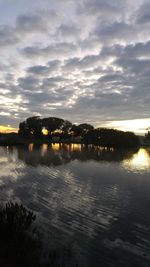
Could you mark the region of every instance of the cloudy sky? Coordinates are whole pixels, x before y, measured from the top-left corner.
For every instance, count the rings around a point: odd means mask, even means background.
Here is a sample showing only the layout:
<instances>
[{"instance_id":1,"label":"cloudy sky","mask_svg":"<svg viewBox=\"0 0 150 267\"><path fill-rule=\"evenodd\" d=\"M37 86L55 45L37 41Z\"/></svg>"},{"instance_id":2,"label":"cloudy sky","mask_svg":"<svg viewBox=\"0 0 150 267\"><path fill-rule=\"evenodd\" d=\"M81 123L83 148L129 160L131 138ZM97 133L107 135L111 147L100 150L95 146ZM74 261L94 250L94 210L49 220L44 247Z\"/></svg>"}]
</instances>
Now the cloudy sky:
<instances>
[{"instance_id":1,"label":"cloudy sky","mask_svg":"<svg viewBox=\"0 0 150 267\"><path fill-rule=\"evenodd\" d=\"M8 126L14 128L18 127L19 122L30 116L37 115L44 117L55 116L64 118L76 123L87 122L97 126L108 126L143 133L150 124L150 1L140 0L133 1L128 0L7 0L0 0L0 120L1 130Z\"/></svg>"}]
</instances>

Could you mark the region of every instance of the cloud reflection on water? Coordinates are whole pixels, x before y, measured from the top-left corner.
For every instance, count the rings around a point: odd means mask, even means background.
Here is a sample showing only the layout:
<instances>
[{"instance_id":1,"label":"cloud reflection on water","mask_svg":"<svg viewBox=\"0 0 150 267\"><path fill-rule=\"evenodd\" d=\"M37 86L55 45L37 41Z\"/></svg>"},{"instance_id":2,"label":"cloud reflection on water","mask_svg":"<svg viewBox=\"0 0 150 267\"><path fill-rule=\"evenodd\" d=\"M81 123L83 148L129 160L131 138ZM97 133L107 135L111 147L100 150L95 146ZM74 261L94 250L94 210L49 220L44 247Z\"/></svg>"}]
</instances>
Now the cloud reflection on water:
<instances>
[{"instance_id":1,"label":"cloud reflection on water","mask_svg":"<svg viewBox=\"0 0 150 267\"><path fill-rule=\"evenodd\" d=\"M145 246L145 242L150 242L147 232L150 230L149 226L150 216L148 213L150 202L149 194L150 188L150 184L147 173L133 172L131 167L129 173L125 162L138 166L140 172L140 165L146 157L149 164L149 151L144 149L140 150L118 150L94 147L93 146L87 147L79 145L68 145L57 144L53 145L29 145L29 147L22 147L0 148L0 155L4 160L1 167L3 166L3 175L1 175L2 185L0 184L1 199L16 199L20 201L28 207L38 212L44 231L50 231L54 237L59 242L66 240L80 249L86 257L90 267L93 261L95 266L105 266L106 262L115 264L120 259L126 262L126 255L132 255L141 261L142 253L148 255L149 247ZM86 261L82 266L88 266ZM119 249L121 254L116 254ZM101 260L99 254L103 256Z\"/></svg>"},{"instance_id":2,"label":"cloud reflection on water","mask_svg":"<svg viewBox=\"0 0 150 267\"><path fill-rule=\"evenodd\" d=\"M132 158L133 154L134 154L138 151L137 149L127 150L116 150L112 148L109 149L100 147L92 146L88 146L77 144L54 144L50 145L46 144L40 145L36 145L30 144L29 146L25 147L19 147L17 148L18 158L19 159L23 161L28 165L34 165L32 166L42 165L46 165L48 166L53 165L55 166L65 164L74 160L85 161L91 160L98 161L111 162L116 161L120 162L124 160Z\"/></svg>"}]
</instances>

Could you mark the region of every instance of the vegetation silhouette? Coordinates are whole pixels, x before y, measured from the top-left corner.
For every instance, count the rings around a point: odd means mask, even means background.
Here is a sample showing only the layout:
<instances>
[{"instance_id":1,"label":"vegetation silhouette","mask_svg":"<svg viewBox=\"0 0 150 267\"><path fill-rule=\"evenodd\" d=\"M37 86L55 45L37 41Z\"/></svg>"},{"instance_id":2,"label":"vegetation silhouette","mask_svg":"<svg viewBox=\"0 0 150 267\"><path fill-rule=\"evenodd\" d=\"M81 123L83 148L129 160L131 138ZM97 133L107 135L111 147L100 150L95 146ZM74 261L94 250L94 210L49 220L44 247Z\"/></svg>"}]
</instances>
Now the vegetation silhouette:
<instances>
[{"instance_id":1,"label":"vegetation silhouette","mask_svg":"<svg viewBox=\"0 0 150 267\"><path fill-rule=\"evenodd\" d=\"M26 208L21 205L16 203L9 202L0 206L0 248L1 246L0 255L0 265L5 266L19 266L34 266L37 262L37 257L36 253L37 249L37 244L36 239L34 233L34 229L31 229L31 226L36 217L32 212L27 210Z\"/></svg>"},{"instance_id":2,"label":"vegetation silhouette","mask_svg":"<svg viewBox=\"0 0 150 267\"><path fill-rule=\"evenodd\" d=\"M150 130L147 130L149 131L145 134L144 138L144 142L147 146L148 145L150 144Z\"/></svg>"},{"instance_id":3,"label":"vegetation silhouette","mask_svg":"<svg viewBox=\"0 0 150 267\"><path fill-rule=\"evenodd\" d=\"M139 139L134 133L130 132L125 132L113 129L101 128L94 128L91 124L84 123L77 125L73 124L66 120L59 118L53 117L43 118L37 117L31 117L27 119L19 124L19 132L18 130L19 137L35 142L58 142L75 143L92 144L100 146L109 147L121 148L122 147L126 148L131 147L136 147L140 145ZM43 132L44 129L47 133L46 136Z\"/></svg>"},{"instance_id":4,"label":"vegetation silhouette","mask_svg":"<svg viewBox=\"0 0 150 267\"><path fill-rule=\"evenodd\" d=\"M67 246L56 248L55 247L47 250L47 256L43 260L42 250L43 252L42 242L40 238L41 236L37 229L32 225L36 218L36 215L32 212L28 210L21 204L9 202L0 206L0 249L0 266L7 267L9 266L14 267L36 267L45 267L78 266L77 263L72 265L68 265L68 262L71 261L72 255L71 249Z\"/></svg>"},{"instance_id":5,"label":"vegetation silhouette","mask_svg":"<svg viewBox=\"0 0 150 267\"><path fill-rule=\"evenodd\" d=\"M14 145L34 143L40 144L45 143L79 143L88 145L93 144L98 146L118 148L132 148L140 146L140 141L138 137L132 132L126 132L118 130L105 128L95 128L90 124L84 123L78 124L80 125L72 124L70 121L55 117L41 118L38 116L28 118L24 121L19 124L19 128L18 133L14 133L4 134L0 133L0 145ZM150 134L148 133L144 140L148 139Z\"/></svg>"}]
</instances>

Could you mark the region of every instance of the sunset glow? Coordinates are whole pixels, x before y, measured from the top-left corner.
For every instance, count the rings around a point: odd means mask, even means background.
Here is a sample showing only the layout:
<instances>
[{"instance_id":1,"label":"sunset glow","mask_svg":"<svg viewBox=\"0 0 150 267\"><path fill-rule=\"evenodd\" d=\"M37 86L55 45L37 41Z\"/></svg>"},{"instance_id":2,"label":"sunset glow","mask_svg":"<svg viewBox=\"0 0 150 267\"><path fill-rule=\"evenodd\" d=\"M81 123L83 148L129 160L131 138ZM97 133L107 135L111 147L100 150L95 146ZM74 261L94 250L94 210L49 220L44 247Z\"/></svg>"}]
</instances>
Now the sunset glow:
<instances>
[{"instance_id":1,"label":"sunset glow","mask_svg":"<svg viewBox=\"0 0 150 267\"><path fill-rule=\"evenodd\" d=\"M0 126L0 133L7 133L16 132L17 133L18 132L18 128L14 128L10 126Z\"/></svg>"},{"instance_id":2,"label":"sunset glow","mask_svg":"<svg viewBox=\"0 0 150 267\"><path fill-rule=\"evenodd\" d=\"M48 135L48 130L44 128L42 130L43 135Z\"/></svg>"},{"instance_id":3,"label":"sunset glow","mask_svg":"<svg viewBox=\"0 0 150 267\"><path fill-rule=\"evenodd\" d=\"M107 126L110 127L120 130L127 131L131 131L136 133L140 135L140 134L143 135L147 132L147 130L150 126L150 118L146 119L140 119L130 120L114 121L108 123Z\"/></svg>"},{"instance_id":4,"label":"sunset glow","mask_svg":"<svg viewBox=\"0 0 150 267\"><path fill-rule=\"evenodd\" d=\"M130 131L135 133L139 135L145 135L145 134L150 126L150 118L146 119L142 119L126 120L114 121L110 121L103 123L97 123L95 124L95 128L98 127L105 127L112 128L124 131ZM18 132L18 128L16 128L9 126L0 126L0 132L3 133ZM43 128L42 132L44 135L48 135L48 133L47 129ZM61 130L57 130L57 132L61 133ZM94 123L93 124L94 126Z\"/></svg>"}]
</instances>

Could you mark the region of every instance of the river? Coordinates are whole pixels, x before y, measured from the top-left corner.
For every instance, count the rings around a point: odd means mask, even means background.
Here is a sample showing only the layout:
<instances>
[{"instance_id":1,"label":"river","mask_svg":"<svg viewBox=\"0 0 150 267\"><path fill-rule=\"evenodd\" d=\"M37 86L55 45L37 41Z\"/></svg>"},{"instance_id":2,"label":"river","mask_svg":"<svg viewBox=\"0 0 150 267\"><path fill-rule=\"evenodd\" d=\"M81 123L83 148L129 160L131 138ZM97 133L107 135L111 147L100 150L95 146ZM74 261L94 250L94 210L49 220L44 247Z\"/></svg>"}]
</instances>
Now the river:
<instances>
[{"instance_id":1,"label":"river","mask_svg":"<svg viewBox=\"0 0 150 267\"><path fill-rule=\"evenodd\" d=\"M31 144L26 147L0 147L0 201L14 200L22 203L37 214L38 222L41 226L48 243L49 242L69 244L74 252L79 262L79 266L85 267L114 266L126 267L127 266L148 267L150 262L150 149L141 148L136 150L117 150L91 146L86 147L82 145L72 144L71 145L59 144L35 146Z\"/></svg>"}]
</instances>

